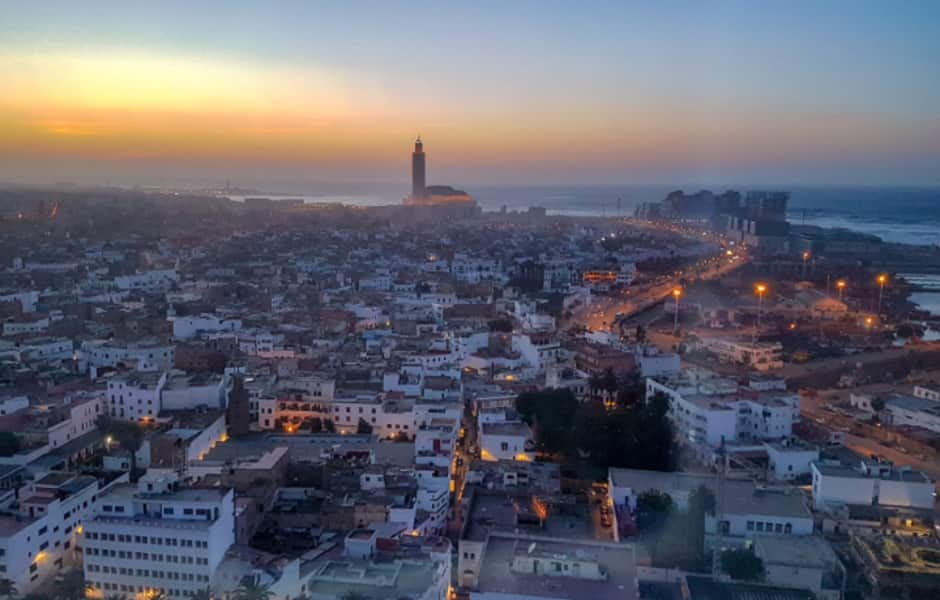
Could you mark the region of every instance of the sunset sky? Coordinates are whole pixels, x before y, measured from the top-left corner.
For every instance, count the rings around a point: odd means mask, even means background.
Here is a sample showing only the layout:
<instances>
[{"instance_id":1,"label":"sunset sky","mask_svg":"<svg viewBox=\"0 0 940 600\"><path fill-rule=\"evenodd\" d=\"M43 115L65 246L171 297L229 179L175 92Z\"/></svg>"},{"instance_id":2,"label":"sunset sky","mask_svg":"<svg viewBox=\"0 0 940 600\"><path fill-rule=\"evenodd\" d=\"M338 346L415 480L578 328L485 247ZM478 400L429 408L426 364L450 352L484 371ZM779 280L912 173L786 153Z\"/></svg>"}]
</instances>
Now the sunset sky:
<instances>
[{"instance_id":1,"label":"sunset sky","mask_svg":"<svg viewBox=\"0 0 940 600\"><path fill-rule=\"evenodd\" d=\"M549 1L395 2L98 1L4 0L0 5L0 180L192 184L231 183L269 187L308 182L405 182L409 176L408 161L414 134L421 132L429 155L429 180L465 186L490 183L775 183L940 184L940 2L553 2Z\"/></svg>"}]
</instances>

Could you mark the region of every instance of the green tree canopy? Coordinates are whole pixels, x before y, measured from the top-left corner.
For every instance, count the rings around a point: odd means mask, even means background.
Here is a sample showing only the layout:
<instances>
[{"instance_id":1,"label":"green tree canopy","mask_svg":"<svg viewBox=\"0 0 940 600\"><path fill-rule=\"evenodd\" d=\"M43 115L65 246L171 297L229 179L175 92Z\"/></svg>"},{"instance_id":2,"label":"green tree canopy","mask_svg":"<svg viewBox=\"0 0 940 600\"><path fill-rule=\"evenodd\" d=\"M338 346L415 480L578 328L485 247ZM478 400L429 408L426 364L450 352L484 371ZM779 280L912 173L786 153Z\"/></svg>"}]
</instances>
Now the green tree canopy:
<instances>
[{"instance_id":1,"label":"green tree canopy","mask_svg":"<svg viewBox=\"0 0 940 600\"><path fill-rule=\"evenodd\" d=\"M749 549L733 549L722 552L720 560L721 568L724 572L734 579L749 581L759 581L763 579L764 575L764 567L761 559L755 555L753 551Z\"/></svg>"}]
</instances>

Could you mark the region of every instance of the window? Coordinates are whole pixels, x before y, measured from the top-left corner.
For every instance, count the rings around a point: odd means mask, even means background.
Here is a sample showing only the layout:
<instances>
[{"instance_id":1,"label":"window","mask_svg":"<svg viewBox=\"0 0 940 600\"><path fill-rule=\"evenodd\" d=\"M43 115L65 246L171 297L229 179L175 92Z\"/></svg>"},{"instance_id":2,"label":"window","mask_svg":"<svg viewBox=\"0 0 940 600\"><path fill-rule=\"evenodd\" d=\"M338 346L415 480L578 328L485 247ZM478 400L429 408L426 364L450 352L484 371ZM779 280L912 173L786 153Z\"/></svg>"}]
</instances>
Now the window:
<instances>
[{"instance_id":1,"label":"window","mask_svg":"<svg viewBox=\"0 0 940 600\"><path fill-rule=\"evenodd\" d=\"M746 527L747 531L753 531L754 529L754 521L747 521Z\"/></svg>"}]
</instances>

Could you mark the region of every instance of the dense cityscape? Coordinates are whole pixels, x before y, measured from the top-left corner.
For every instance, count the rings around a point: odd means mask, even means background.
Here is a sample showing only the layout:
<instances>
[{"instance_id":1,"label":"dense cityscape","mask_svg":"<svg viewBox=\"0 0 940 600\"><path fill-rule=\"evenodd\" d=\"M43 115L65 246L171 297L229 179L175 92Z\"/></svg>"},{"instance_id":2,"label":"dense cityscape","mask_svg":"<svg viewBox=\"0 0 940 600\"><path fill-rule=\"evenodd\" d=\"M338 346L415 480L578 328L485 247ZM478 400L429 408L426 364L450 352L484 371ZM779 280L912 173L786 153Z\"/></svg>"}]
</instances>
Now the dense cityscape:
<instances>
[{"instance_id":1,"label":"dense cityscape","mask_svg":"<svg viewBox=\"0 0 940 600\"><path fill-rule=\"evenodd\" d=\"M211 0L154 2L6 0L0 24L0 600L925 600L940 597L940 3L926 1L626 2L348 0L344 2Z\"/></svg>"},{"instance_id":2,"label":"dense cityscape","mask_svg":"<svg viewBox=\"0 0 940 600\"><path fill-rule=\"evenodd\" d=\"M1 567L7 592L29 597L302 598L714 598L773 592L775 598L840 598L893 593L923 598L940 590L940 549L934 526L940 423L940 343L929 341L930 317L911 304L899 269L940 264L937 248L888 244L866 235L787 223L787 191L673 193L624 217L557 217L540 210L483 212L468 193L425 184L425 156L419 139L413 157L412 192L401 205L374 208L110 189L10 188L0 192L3 267L0 414Z\"/></svg>"}]
</instances>

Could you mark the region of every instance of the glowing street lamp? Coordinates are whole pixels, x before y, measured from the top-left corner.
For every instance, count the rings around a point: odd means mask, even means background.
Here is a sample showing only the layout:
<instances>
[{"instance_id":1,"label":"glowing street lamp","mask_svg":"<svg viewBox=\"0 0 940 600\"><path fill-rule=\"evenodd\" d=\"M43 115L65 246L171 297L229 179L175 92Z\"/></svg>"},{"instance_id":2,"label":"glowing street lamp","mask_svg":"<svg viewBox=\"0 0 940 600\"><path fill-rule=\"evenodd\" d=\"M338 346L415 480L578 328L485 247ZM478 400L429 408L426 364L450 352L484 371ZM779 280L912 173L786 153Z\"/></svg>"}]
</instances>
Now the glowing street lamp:
<instances>
[{"instance_id":1,"label":"glowing street lamp","mask_svg":"<svg viewBox=\"0 0 940 600\"><path fill-rule=\"evenodd\" d=\"M888 278L886 274L879 274L876 279L876 280L879 285L878 310L877 312L880 316L881 313L883 294L885 286L888 281Z\"/></svg>"},{"instance_id":2,"label":"glowing street lamp","mask_svg":"<svg viewBox=\"0 0 940 600\"><path fill-rule=\"evenodd\" d=\"M806 269L807 263L811 255L808 250L802 253L802 274L801 278L805 279L806 275Z\"/></svg>"},{"instance_id":3,"label":"glowing street lamp","mask_svg":"<svg viewBox=\"0 0 940 600\"><path fill-rule=\"evenodd\" d=\"M836 285L839 295L839 301L841 302L843 299L843 295L844 289L846 286L846 282L847 281L839 279L841 280L837 280Z\"/></svg>"},{"instance_id":4,"label":"glowing street lamp","mask_svg":"<svg viewBox=\"0 0 940 600\"><path fill-rule=\"evenodd\" d=\"M755 287L755 292L758 296L759 300L758 305L758 313L757 324L755 329L754 336L756 342L757 332L760 328L761 324L762 308L762 303L763 297L767 290L766 284L758 283Z\"/></svg>"},{"instance_id":5,"label":"glowing street lamp","mask_svg":"<svg viewBox=\"0 0 940 600\"><path fill-rule=\"evenodd\" d=\"M682 292L681 288L675 288L672 292L674 299L674 336L678 329L679 302Z\"/></svg>"}]
</instances>

